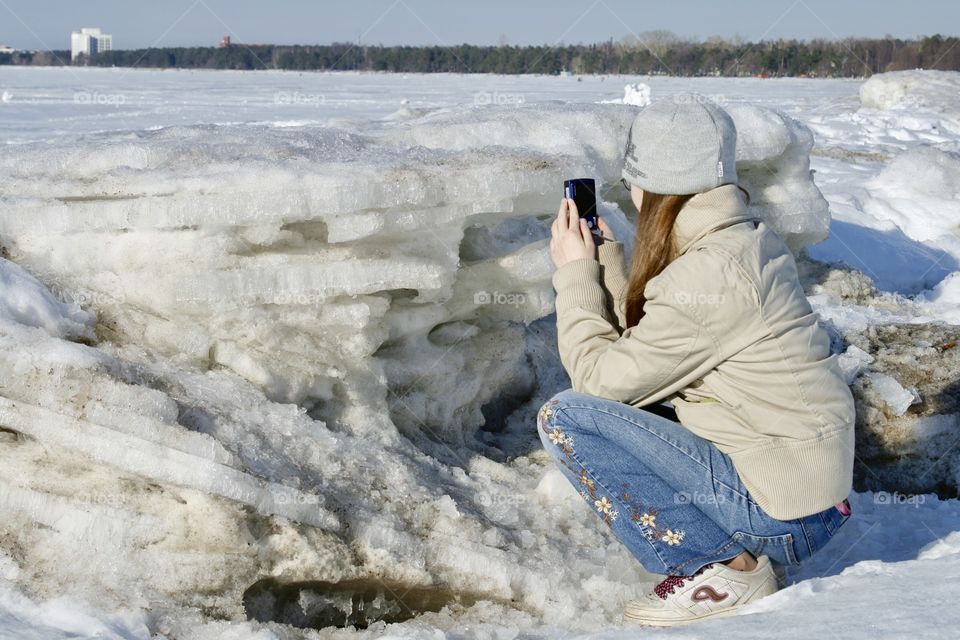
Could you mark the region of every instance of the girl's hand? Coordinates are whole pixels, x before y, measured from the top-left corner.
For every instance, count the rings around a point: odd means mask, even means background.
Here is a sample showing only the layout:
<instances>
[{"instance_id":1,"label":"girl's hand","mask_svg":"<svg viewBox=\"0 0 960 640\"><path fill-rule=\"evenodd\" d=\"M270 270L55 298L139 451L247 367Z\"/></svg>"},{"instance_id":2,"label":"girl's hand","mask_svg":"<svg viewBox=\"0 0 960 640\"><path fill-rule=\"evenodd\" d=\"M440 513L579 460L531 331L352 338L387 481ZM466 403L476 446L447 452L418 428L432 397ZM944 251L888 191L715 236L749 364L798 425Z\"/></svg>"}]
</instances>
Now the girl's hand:
<instances>
[{"instance_id":1,"label":"girl's hand","mask_svg":"<svg viewBox=\"0 0 960 640\"><path fill-rule=\"evenodd\" d=\"M557 269L570 261L581 258L595 258L596 246L586 221L580 218L574 200L563 197L557 217L551 226L552 234L550 245L551 258Z\"/></svg>"},{"instance_id":2,"label":"girl's hand","mask_svg":"<svg viewBox=\"0 0 960 640\"><path fill-rule=\"evenodd\" d=\"M603 218L598 216L598 223L597 223L605 242L609 241L611 242L616 241L612 231L607 224Z\"/></svg>"}]
</instances>

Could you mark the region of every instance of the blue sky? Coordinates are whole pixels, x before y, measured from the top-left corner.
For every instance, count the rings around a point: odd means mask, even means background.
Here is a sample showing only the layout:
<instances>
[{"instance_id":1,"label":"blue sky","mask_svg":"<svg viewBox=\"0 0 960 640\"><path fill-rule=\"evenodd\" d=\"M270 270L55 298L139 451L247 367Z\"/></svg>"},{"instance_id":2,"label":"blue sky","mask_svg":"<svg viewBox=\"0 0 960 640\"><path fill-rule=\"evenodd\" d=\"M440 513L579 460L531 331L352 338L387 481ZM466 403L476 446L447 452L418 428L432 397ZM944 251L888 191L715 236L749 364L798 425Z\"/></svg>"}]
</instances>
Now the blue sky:
<instances>
[{"instance_id":1,"label":"blue sky","mask_svg":"<svg viewBox=\"0 0 960 640\"><path fill-rule=\"evenodd\" d=\"M598 42L662 28L692 38L741 35L748 40L797 37L801 39L891 35L906 38L931 34L957 35L960 30L960 3L956 0L871 0L757 0L751 1L681 0L650 2L623 0L546 1L494 0L463 2L452 0L354 0L350 1L264 0L0 0L0 44L29 49L69 49L69 32L82 26L98 26L114 36L114 48L215 45L222 35L230 34L235 41L246 43L310 44L351 41L369 44L450 45L463 43L498 44L502 37L508 44L562 44Z\"/></svg>"}]
</instances>

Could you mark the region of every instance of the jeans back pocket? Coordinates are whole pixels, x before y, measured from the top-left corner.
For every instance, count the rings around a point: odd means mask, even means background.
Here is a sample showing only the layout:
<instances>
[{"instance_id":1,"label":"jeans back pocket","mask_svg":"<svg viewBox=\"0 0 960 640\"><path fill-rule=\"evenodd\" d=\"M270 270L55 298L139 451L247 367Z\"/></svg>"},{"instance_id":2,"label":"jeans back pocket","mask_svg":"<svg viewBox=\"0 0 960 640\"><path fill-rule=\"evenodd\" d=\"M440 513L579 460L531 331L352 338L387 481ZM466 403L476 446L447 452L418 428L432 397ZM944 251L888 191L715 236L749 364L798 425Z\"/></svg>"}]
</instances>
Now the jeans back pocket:
<instances>
[{"instance_id":1,"label":"jeans back pocket","mask_svg":"<svg viewBox=\"0 0 960 640\"><path fill-rule=\"evenodd\" d=\"M832 538L840 528L852 515L852 509L848 500L844 499L843 501L819 513L819 515L827 532Z\"/></svg>"}]
</instances>

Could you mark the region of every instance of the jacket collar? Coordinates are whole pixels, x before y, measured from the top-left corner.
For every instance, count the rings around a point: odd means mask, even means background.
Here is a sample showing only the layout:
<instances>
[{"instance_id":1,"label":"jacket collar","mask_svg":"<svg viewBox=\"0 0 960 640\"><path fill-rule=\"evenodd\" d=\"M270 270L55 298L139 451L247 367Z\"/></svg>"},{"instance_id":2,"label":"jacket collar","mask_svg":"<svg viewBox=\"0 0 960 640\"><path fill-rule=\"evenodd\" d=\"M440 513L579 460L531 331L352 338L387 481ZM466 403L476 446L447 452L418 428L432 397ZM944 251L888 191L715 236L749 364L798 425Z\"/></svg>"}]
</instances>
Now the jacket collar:
<instances>
[{"instance_id":1,"label":"jacket collar","mask_svg":"<svg viewBox=\"0 0 960 640\"><path fill-rule=\"evenodd\" d=\"M697 241L709 232L758 217L747 211L742 190L736 184L726 184L695 195L681 208L674 225L674 235L678 250L678 255L682 255Z\"/></svg>"}]
</instances>

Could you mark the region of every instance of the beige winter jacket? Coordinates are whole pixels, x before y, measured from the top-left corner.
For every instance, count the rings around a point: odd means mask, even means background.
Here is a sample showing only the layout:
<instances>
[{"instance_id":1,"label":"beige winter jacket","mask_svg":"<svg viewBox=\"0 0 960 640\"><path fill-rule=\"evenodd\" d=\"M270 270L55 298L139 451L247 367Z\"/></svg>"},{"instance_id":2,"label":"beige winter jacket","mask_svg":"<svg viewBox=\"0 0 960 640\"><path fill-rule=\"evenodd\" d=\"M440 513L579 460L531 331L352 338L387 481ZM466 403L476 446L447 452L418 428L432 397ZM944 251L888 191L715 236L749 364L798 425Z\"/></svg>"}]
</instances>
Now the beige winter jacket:
<instances>
[{"instance_id":1,"label":"beige winter jacket","mask_svg":"<svg viewBox=\"0 0 960 640\"><path fill-rule=\"evenodd\" d=\"M736 185L725 185L692 197L679 213L674 229L681 255L645 286L645 314L637 325L625 330L624 296L628 276L622 242L606 242L598 248L598 259L580 258L564 264L554 272L559 355L575 390L639 407L669 399L683 425L730 456L741 479L759 505L773 518L787 520L818 512L842 500L851 492L854 451L854 401L829 346L829 339L803 293L792 254L773 230L749 213Z\"/></svg>"}]
</instances>

